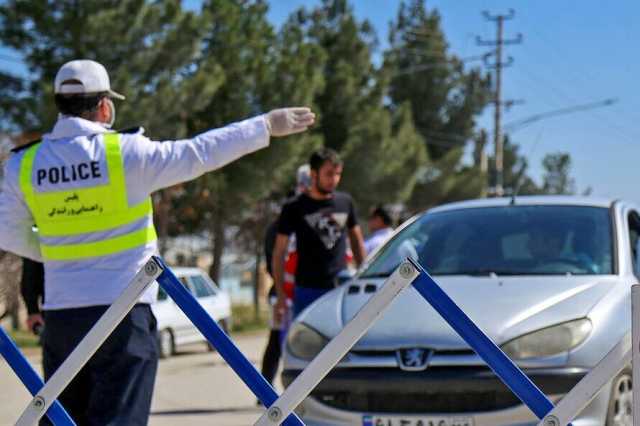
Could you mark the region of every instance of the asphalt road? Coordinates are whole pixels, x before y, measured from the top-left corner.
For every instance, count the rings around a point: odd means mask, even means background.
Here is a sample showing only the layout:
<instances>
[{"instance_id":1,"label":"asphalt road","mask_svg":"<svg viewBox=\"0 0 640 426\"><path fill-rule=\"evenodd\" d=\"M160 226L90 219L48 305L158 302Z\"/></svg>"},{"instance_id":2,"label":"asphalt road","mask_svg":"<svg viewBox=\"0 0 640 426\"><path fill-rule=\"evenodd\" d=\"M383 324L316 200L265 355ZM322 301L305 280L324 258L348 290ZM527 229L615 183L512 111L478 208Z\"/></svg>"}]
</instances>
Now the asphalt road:
<instances>
[{"instance_id":1,"label":"asphalt road","mask_svg":"<svg viewBox=\"0 0 640 426\"><path fill-rule=\"evenodd\" d=\"M169 359L161 360L152 405L152 412L149 424L153 426L164 426L182 424L193 426L203 425L244 426L253 424L261 415L262 409L256 405L254 396L217 353L208 352L204 343L182 348L179 354ZM0 386L2 397L0 401L0 424L14 424L31 397L4 360L0 359ZM235 336L234 341L255 366L259 363L266 340L266 333ZM31 350L27 355L34 368L41 372L39 353Z\"/></svg>"}]
</instances>

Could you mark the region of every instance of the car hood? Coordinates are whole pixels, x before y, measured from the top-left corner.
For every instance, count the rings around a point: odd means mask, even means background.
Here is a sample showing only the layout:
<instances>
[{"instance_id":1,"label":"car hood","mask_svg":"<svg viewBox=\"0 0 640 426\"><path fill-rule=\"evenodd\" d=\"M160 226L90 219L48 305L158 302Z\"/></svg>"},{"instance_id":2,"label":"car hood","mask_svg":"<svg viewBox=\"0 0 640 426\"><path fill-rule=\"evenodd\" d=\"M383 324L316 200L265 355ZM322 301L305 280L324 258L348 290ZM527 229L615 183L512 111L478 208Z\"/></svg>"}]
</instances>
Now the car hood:
<instances>
[{"instance_id":1,"label":"car hood","mask_svg":"<svg viewBox=\"0 0 640 426\"><path fill-rule=\"evenodd\" d=\"M442 276L433 278L454 301L493 341L499 345L513 338L544 327L587 316L593 306L613 288L619 280L617 276L543 276L491 277ZM353 349L382 350L421 346L437 349L466 349L470 347L462 339L412 286L402 292L354 347ZM333 338L373 295L376 287L384 283L383 279L357 279L325 295L297 318L329 338Z\"/></svg>"}]
</instances>

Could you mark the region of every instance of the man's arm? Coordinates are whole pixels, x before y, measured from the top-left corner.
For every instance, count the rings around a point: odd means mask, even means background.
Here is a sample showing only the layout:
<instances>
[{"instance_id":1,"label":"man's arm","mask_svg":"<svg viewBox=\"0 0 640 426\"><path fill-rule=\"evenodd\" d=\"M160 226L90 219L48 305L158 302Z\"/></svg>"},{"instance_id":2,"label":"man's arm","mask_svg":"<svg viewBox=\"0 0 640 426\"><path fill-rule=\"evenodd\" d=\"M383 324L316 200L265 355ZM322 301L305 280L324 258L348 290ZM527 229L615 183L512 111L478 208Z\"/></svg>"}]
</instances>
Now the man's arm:
<instances>
[{"instance_id":1,"label":"man's arm","mask_svg":"<svg viewBox=\"0 0 640 426\"><path fill-rule=\"evenodd\" d=\"M277 233L275 244L273 251L272 262L272 267L274 283L277 295L277 301L275 309L276 315L276 323L280 320L284 314L286 309L286 296L284 290L284 271L285 261L289 240L289 235Z\"/></svg>"},{"instance_id":2,"label":"man's arm","mask_svg":"<svg viewBox=\"0 0 640 426\"><path fill-rule=\"evenodd\" d=\"M358 267L362 264L366 256L366 253L364 245L363 236L361 229L359 225L355 225L349 229L349 237L350 241L351 249L353 253L355 262Z\"/></svg>"},{"instance_id":3,"label":"man's arm","mask_svg":"<svg viewBox=\"0 0 640 426\"><path fill-rule=\"evenodd\" d=\"M273 277L273 253L275 245L277 234L277 222L272 222L268 227L265 234L264 248L267 270L270 276Z\"/></svg>"},{"instance_id":4,"label":"man's arm","mask_svg":"<svg viewBox=\"0 0 640 426\"><path fill-rule=\"evenodd\" d=\"M127 176L127 183L136 193L138 188L147 193L191 180L207 172L218 169L243 156L268 146L270 137L284 136L305 131L314 121L315 115L307 108L286 108L228 125L224 127L207 131L191 139L161 142L154 142L139 134L123 135L123 155Z\"/></svg>"},{"instance_id":5,"label":"man's arm","mask_svg":"<svg viewBox=\"0 0 640 426\"><path fill-rule=\"evenodd\" d=\"M277 233L272 259L272 267L274 282L278 298L284 298L285 296L283 282L284 284L284 268L285 262L289 239L288 235Z\"/></svg>"},{"instance_id":6,"label":"man's arm","mask_svg":"<svg viewBox=\"0 0 640 426\"><path fill-rule=\"evenodd\" d=\"M44 293L44 272L42 263L33 261L27 258L23 258L22 276L20 286L21 294L25 303L26 308L29 315L40 313L40 301Z\"/></svg>"},{"instance_id":7,"label":"man's arm","mask_svg":"<svg viewBox=\"0 0 640 426\"><path fill-rule=\"evenodd\" d=\"M24 257L23 262L22 278L20 285L21 294L28 310L27 325L28 329L39 335L44 322L40 309L40 301L44 302L44 271L43 264L39 262L35 262Z\"/></svg>"},{"instance_id":8,"label":"man's arm","mask_svg":"<svg viewBox=\"0 0 640 426\"><path fill-rule=\"evenodd\" d=\"M38 261L42 261L37 234L33 230L34 220L17 186L19 162L19 157L17 156L9 160L6 167L2 189L0 193L0 249L14 253L20 256L32 259Z\"/></svg>"}]
</instances>

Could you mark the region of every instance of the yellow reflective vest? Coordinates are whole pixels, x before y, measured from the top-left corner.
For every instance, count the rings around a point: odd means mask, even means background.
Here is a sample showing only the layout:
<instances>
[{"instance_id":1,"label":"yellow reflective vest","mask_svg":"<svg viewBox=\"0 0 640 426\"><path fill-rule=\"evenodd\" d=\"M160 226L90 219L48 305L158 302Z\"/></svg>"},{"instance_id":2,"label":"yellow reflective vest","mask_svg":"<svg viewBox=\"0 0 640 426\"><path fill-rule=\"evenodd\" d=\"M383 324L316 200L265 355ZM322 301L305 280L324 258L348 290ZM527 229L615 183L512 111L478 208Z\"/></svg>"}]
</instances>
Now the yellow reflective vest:
<instances>
[{"instance_id":1,"label":"yellow reflective vest","mask_svg":"<svg viewBox=\"0 0 640 426\"><path fill-rule=\"evenodd\" d=\"M46 170L38 170L35 176L33 166L40 144L36 144L27 149L20 164L19 183L26 202L33 215L39 232L41 253L45 260L71 261L120 253L155 241L157 237L152 221L140 221L153 214L152 203L149 197L137 205L129 207L123 162L120 145L120 135L116 133L105 133L104 140L108 178L107 184L57 191L35 191L33 181L38 182L46 177L51 181L70 182L84 179L99 172L96 165L84 163ZM83 234L95 234L90 242L74 243L64 242L67 237L77 236ZM135 227L136 221L145 223L144 228Z\"/></svg>"}]
</instances>

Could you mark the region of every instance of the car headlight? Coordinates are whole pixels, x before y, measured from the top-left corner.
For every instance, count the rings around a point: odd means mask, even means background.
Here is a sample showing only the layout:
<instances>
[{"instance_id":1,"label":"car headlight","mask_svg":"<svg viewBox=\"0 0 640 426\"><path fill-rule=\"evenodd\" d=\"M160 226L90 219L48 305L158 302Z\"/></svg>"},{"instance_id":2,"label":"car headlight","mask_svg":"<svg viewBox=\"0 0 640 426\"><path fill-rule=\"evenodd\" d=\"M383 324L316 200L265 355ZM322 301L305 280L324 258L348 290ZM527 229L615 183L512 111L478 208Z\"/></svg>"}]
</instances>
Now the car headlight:
<instances>
[{"instance_id":1,"label":"car headlight","mask_svg":"<svg viewBox=\"0 0 640 426\"><path fill-rule=\"evenodd\" d=\"M294 323L288 332L287 337L287 346L289 350L295 357L306 360L311 360L323 349L328 342L328 339L312 328L303 323Z\"/></svg>"},{"instance_id":2,"label":"car headlight","mask_svg":"<svg viewBox=\"0 0 640 426\"><path fill-rule=\"evenodd\" d=\"M583 342L588 336L592 329L592 325L589 319L584 318L567 322L539 330L514 339L502 345L502 349L506 355L515 360L521 359L550 356L569 351Z\"/></svg>"}]
</instances>

